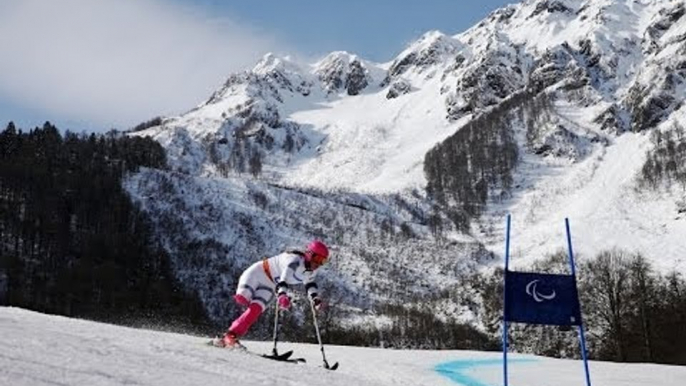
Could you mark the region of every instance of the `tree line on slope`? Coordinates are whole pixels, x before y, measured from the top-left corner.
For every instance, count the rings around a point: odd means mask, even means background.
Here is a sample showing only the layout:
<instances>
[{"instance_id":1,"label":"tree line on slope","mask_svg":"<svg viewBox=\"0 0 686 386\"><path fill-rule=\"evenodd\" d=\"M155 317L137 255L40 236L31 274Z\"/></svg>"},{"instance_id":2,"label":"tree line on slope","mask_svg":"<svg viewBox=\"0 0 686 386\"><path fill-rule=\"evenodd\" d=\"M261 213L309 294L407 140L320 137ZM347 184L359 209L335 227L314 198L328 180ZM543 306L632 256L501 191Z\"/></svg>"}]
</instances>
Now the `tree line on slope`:
<instances>
[{"instance_id":1,"label":"tree line on slope","mask_svg":"<svg viewBox=\"0 0 686 386\"><path fill-rule=\"evenodd\" d=\"M621 361L654 362L680 364L686 364L686 283L679 273L671 272L665 275L655 272L651 264L640 254L615 249L602 252L594 259L582 265L585 278L582 282L582 303L591 329L599 331L596 352L598 357Z\"/></svg>"},{"instance_id":2,"label":"tree line on slope","mask_svg":"<svg viewBox=\"0 0 686 386\"><path fill-rule=\"evenodd\" d=\"M122 178L140 167L165 168L165 151L158 143L148 139L118 135L114 132L102 135L62 133L47 121L43 127L24 132L11 123L0 134L0 303L45 312L132 324L135 319L148 323L156 316L190 322L203 322L203 310L193 297L180 290L171 273L167 256L155 243L146 217L133 205L122 187Z\"/></svg>"},{"instance_id":3,"label":"tree line on slope","mask_svg":"<svg viewBox=\"0 0 686 386\"><path fill-rule=\"evenodd\" d=\"M498 105L471 120L454 134L432 148L425 156L424 171L427 181L427 191L443 208L458 229L468 230L471 219L478 217L483 212L490 194L496 191L494 199L508 197L513 186L513 172L519 160L519 149L512 127L512 120L519 118L526 127L526 140L529 147L540 134L538 128L548 117L552 104L550 95L546 93L535 94L528 89L512 96Z\"/></svg>"},{"instance_id":4,"label":"tree line on slope","mask_svg":"<svg viewBox=\"0 0 686 386\"><path fill-rule=\"evenodd\" d=\"M639 177L639 187L656 190L661 187L664 181L668 186L675 182L680 185L682 191L686 189L686 130L679 123L675 122L671 128L663 131L656 129L651 132L650 137L653 148L648 152L646 160L641 170Z\"/></svg>"}]
</instances>

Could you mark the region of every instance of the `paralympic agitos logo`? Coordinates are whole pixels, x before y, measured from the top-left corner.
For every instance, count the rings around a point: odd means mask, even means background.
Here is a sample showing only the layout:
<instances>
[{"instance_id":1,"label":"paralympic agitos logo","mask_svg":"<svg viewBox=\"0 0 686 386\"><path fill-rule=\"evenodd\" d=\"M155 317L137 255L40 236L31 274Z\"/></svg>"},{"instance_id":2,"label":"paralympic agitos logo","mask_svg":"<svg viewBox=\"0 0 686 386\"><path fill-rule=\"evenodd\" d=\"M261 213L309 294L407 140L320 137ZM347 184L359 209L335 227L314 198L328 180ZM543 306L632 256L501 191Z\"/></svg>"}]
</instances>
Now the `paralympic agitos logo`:
<instances>
[{"instance_id":1,"label":"paralympic agitos logo","mask_svg":"<svg viewBox=\"0 0 686 386\"><path fill-rule=\"evenodd\" d=\"M540 280L536 279L528 283L526 287L526 293L530 296L537 302L542 302L546 300L551 300L555 298L556 294L555 289L549 294L543 294L538 291L537 287Z\"/></svg>"}]
</instances>

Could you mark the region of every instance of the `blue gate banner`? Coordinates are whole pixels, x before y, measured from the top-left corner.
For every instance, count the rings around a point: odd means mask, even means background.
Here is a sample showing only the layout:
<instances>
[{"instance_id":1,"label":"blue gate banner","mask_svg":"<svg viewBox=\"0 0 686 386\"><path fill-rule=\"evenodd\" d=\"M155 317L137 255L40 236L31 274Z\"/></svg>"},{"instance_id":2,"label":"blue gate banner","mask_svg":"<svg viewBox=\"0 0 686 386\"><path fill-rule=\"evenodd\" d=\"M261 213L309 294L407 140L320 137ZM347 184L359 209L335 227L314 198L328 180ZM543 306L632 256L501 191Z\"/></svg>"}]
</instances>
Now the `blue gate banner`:
<instances>
[{"instance_id":1,"label":"blue gate banner","mask_svg":"<svg viewBox=\"0 0 686 386\"><path fill-rule=\"evenodd\" d=\"M577 325L582 323L575 275L549 274L517 272L506 270L505 289L505 304L504 317L506 321L525 323L568 326Z\"/></svg>"}]
</instances>

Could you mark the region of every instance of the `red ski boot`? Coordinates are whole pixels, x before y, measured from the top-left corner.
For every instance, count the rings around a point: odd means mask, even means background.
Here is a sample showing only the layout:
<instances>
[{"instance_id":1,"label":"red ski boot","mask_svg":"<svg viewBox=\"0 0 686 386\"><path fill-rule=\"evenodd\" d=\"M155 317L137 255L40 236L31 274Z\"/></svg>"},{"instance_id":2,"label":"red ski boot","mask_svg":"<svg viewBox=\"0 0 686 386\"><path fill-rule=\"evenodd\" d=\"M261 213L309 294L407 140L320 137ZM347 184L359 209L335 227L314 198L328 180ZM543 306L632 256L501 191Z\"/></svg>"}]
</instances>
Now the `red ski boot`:
<instances>
[{"instance_id":1,"label":"red ski boot","mask_svg":"<svg viewBox=\"0 0 686 386\"><path fill-rule=\"evenodd\" d=\"M222 348L245 348L240 342L237 335L231 332L227 332L223 337L214 339L212 342L212 345Z\"/></svg>"}]
</instances>

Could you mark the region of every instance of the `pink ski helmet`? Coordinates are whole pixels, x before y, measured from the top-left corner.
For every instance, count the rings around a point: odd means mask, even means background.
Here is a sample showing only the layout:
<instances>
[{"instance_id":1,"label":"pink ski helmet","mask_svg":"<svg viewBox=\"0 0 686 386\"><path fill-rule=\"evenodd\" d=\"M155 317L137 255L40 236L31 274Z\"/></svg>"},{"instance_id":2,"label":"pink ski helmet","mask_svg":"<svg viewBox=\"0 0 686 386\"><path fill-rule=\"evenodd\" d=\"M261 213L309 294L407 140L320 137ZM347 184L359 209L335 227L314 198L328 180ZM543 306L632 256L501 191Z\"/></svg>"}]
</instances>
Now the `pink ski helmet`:
<instances>
[{"instance_id":1,"label":"pink ski helmet","mask_svg":"<svg viewBox=\"0 0 686 386\"><path fill-rule=\"evenodd\" d=\"M328 258L329 254L328 248L322 241L315 240L308 244L307 249L306 257L308 261L314 262L320 265L324 264Z\"/></svg>"}]
</instances>

